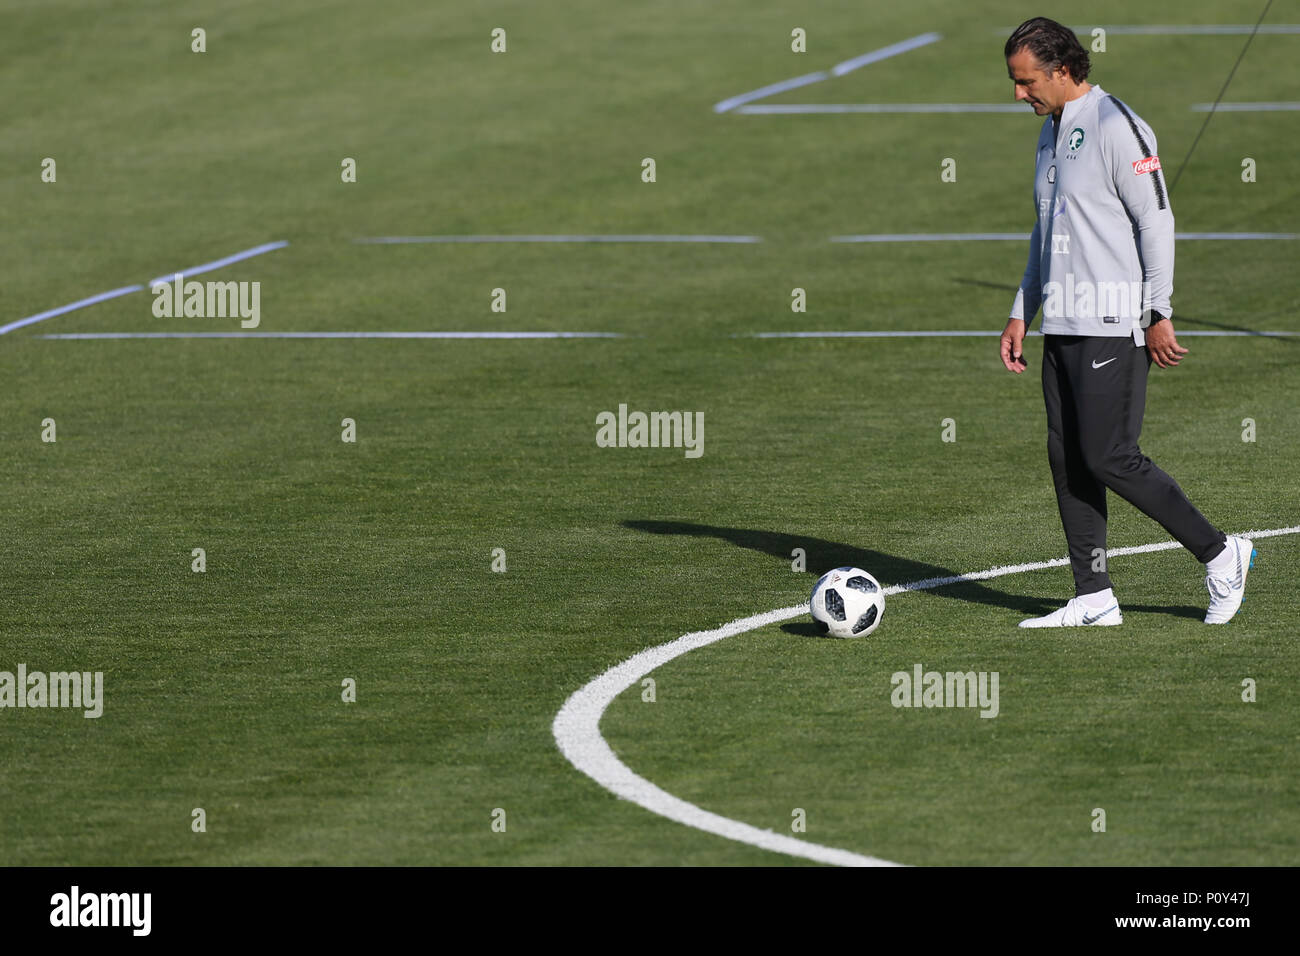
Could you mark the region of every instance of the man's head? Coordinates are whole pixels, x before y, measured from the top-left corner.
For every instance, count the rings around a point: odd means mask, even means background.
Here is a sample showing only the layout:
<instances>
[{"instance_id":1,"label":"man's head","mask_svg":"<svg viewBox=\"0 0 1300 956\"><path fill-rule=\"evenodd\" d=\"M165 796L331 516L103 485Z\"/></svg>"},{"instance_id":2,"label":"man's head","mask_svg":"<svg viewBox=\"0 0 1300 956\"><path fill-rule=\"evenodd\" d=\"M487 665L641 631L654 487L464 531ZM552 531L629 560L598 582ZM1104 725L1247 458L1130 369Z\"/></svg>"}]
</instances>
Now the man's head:
<instances>
[{"instance_id":1,"label":"man's head","mask_svg":"<svg viewBox=\"0 0 1300 956\"><path fill-rule=\"evenodd\" d=\"M1059 114L1067 102L1077 97L1090 69L1090 58L1073 31L1052 19L1037 17L1024 22L1011 34L1004 47L1009 75L1014 82L1016 100L1030 103L1037 115Z\"/></svg>"}]
</instances>

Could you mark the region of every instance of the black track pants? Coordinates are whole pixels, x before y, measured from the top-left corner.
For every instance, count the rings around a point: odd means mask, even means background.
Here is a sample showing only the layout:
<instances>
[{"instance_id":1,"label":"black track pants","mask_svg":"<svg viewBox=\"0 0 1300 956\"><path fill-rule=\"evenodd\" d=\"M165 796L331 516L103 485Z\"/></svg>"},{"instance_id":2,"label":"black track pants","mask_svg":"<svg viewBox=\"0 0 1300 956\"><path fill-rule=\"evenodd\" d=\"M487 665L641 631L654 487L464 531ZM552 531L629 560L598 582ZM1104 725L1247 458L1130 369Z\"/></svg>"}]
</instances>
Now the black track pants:
<instances>
[{"instance_id":1,"label":"black track pants","mask_svg":"<svg viewBox=\"0 0 1300 956\"><path fill-rule=\"evenodd\" d=\"M1045 335L1042 381L1047 415L1049 459L1078 595L1090 593L1112 586L1104 564L1096 559L1106 549L1106 488L1111 489L1162 526L1203 564L1220 552L1226 539L1191 503L1176 482L1144 455L1138 446L1144 412L1147 376L1151 360L1145 347L1135 345L1131 337Z\"/></svg>"}]
</instances>

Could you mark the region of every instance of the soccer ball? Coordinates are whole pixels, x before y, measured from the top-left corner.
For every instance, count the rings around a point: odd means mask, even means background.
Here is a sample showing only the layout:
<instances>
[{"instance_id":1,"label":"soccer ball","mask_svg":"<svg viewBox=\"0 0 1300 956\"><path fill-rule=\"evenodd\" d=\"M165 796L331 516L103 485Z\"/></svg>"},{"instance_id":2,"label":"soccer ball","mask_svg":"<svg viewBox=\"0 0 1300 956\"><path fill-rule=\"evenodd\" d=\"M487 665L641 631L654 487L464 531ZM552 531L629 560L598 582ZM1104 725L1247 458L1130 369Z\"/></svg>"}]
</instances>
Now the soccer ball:
<instances>
[{"instance_id":1,"label":"soccer ball","mask_svg":"<svg viewBox=\"0 0 1300 956\"><path fill-rule=\"evenodd\" d=\"M849 638L869 635L879 626L885 607L884 593L879 583L870 573L855 567L839 567L822 576L813 587L810 603L810 609L814 622L821 632L839 638Z\"/></svg>"}]
</instances>

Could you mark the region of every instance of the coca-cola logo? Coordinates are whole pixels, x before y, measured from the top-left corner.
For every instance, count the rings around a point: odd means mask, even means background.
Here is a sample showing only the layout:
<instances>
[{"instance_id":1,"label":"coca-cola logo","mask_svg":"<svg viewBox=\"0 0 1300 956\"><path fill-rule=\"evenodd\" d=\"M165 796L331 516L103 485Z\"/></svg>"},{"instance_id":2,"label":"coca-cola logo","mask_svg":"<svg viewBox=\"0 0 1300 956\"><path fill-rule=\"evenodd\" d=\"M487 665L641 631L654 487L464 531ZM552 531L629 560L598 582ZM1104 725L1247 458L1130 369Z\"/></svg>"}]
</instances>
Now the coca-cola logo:
<instances>
[{"instance_id":1,"label":"coca-cola logo","mask_svg":"<svg viewBox=\"0 0 1300 956\"><path fill-rule=\"evenodd\" d=\"M1133 162L1133 167L1135 175L1142 175L1162 168L1158 156L1152 156Z\"/></svg>"}]
</instances>

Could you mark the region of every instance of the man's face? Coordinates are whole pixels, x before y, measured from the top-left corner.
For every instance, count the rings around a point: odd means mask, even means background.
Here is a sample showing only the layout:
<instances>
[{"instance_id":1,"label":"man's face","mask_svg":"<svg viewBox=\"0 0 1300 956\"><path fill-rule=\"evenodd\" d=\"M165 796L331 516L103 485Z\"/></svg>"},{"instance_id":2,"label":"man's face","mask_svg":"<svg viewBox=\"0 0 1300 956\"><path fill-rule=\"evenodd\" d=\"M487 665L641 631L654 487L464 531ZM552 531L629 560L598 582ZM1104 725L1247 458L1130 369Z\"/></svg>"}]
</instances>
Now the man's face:
<instances>
[{"instance_id":1,"label":"man's face","mask_svg":"<svg viewBox=\"0 0 1300 956\"><path fill-rule=\"evenodd\" d=\"M1015 85L1015 99L1031 104L1037 116L1060 112L1066 101L1068 72L1063 68L1049 75L1034 55L1025 47L1007 58L1008 73Z\"/></svg>"}]
</instances>

